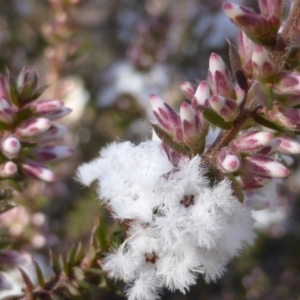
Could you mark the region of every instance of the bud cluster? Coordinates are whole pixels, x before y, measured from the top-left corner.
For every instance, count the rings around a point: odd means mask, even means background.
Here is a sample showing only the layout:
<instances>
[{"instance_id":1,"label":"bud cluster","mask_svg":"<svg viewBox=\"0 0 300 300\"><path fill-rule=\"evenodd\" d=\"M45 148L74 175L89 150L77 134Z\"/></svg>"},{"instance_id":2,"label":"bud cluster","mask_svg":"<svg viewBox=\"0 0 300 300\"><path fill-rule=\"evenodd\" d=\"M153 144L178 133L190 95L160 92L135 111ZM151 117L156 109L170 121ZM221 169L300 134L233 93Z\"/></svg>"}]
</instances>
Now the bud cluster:
<instances>
[{"instance_id":1,"label":"bud cluster","mask_svg":"<svg viewBox=\"0 0 300 300\"><path fill-rule=\"evenodd\" d=\"M199 153L208 159L208 165L229 176L233 175L236 179L235 184L242 190L254 189L262 187L273 177L281 178L287 176L289 172L277 153L290 154L300 153L300 143L291 136L300 132L300 111L297 106L300 102L300 74L296 70L286 70L272 49L280 38L280 33L285 23L281 19L282 1L260 0L261 15L256 13L250 9L230 3L224 3L223 9L232 22L240 28L238 43L237 47L229 43L229 54L233 77L220 56L214 53L210 55L207 81L201 81L196 89L190 82L181 82L181 88L188 101L182 104L179 113L161 100L157 104L159 97L151 95L150 101L158 124L153 126L156 132L163 142L168 155L171 153L168 147L184 155L191 156ZM230 130L236 132L216 150L212 147L209 151L206 142L209 126L222 128L224 134L230 135ZM251 106L250 122L246 123L243 130L238 131L234 128L245 122L249 116L244 108L246 99L251 97L255 99L255 105ZM291 66L296 56L286 57L286 65ZM236 84L232 80L235 76Z\"/></svg>"},{"instance_id":2,"label":"bud cluster","mask_svg":"<svg viewBox=\"0 0 300 300\"><path fill-rule=\"evenodd\" d=\"M49 143L60 139L68 129L62 125L55 124L55 120L59 119L69 114L71 110L65 107L62 101L54 99L37 100L45 88L38 88L38 76L35 71L23 69L16 80L8 73L6 77L0 76L0 126L2 130L0 138L0 178L5 179L12 179L22 175L28 175L36 179L50 182L55 180L56 176L45 164L51 163L69 156L74 152L70 147L63 146L49 145Z\"/></svg>"}]
</instances>

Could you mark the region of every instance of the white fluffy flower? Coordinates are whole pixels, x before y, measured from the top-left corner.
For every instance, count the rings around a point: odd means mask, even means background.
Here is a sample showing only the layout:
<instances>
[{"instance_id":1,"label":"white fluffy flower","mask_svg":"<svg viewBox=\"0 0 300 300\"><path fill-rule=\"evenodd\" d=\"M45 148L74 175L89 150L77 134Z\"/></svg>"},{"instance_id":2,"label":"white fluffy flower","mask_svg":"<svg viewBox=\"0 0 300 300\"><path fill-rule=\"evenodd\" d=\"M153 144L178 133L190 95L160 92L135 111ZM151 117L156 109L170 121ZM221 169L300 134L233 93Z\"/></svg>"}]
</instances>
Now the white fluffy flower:
<instances>
[{"instance_id":1,"label":"white fluffy flower","mask_svg":"<svg viewBox=\"0 0 300 300\"><path fill-rule=\"evenodd\" d=\"M99 196L111 209L115 218L122 220L130 220L130 227L127 233L127 238L120 247L106 257L103 266L113 278L122 279L129 284L127 294L130 300L145 299L157 299L160 290L165 287L171 290L179 290L184 293L189 289L190 285L195 284L197 276L202 273L207 281L215 280L223 274L226 265L231 258L237 255L244 245L252 242L253 236L250 210L233 197L230 182L225 180L210 186L210 182L205 176L206 170L201 165L201 159L197 156L191 159L187 157L182 157L177 166L173 166L170 162L160 143L153 141L148 141L136 146L128 142L120 143L114 143L102 151L99 158L79 168L78 176L84 184L89 184L97 178L99 185Z\"/></svg>"}]
</instances>

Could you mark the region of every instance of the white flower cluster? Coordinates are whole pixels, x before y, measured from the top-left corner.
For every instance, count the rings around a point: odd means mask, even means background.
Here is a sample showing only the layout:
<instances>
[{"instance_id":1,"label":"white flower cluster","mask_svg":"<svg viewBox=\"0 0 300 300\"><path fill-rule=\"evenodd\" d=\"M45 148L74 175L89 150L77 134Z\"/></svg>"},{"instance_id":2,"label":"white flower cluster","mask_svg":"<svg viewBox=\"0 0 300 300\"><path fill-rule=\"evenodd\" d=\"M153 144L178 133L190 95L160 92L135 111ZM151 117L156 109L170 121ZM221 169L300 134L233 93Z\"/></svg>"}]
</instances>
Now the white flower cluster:
<instances>
[{"instance_id":1,"label":"white flower cluster","mask_svg":"<svg viewBox=\"0 0 300 300\"><path fill-rule=\"evenodd\" d=\"M99 197L110 209L116 219L126 222L129 226L128 237L121 246L106 257L103 268L108 271L111 277L122 280L128 283L127 294L129 300L148 300L157 299L162 288L166 287L172 291L177 289L184 293L188 290L190 285L195 284L198 273L202 274L207 281L215 280L223 273L225 266L231 258L238 254L245 244L251 243L253 239L251 212L233 196L229 181L224 180L211 187L205 175L205 169L201 168L201 159L197 156L191 159L183 156L176 167L170 162L160 143L153 141L147 141L136 146L130 142L114 143L101 151L100 158L80 167L78 173L79 180L86 185L97 179L99 183Z\"/></svg>"}]
</instances>

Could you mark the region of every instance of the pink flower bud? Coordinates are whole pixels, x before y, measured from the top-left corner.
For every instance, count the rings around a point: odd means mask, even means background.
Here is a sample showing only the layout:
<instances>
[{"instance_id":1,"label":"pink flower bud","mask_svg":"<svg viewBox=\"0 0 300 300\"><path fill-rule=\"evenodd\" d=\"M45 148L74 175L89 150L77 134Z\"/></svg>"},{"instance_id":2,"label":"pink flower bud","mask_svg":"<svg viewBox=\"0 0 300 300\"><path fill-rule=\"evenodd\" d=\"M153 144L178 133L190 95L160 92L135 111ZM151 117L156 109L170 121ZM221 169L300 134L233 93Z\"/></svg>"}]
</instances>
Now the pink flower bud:
<instances>
[{"instance_id":1,"label":"pink flower bud","mask_svg":"<svg viewBox=\"0 0 300 300\"><path fill-rule=\"evenodd\" d=\"M209 106L209 102L208 100L210 96L210 93L208 85L206 81L201 81L197 88L193 98L192 105L193 107L197 107L198 105Z\"/></svg>"},{"instance_id":2,"label":"pink flower bud","mask_svg":"<svg viewBox=\"0 0 300 300\"><path fill-rule=\"evenodd\" d=\"M231 173L235 172L239 169L241 165L240 158L234 152L227 149L223 148L220 152L217 157L217 160L218 164L223 171L227 173Z\"/></svg>"},{"instance_id":3,"label":"pink flower bud","mask_svg":"<svg viewBox=\"0 0 300 300\"><path fill-rule=\"evenodd\" d=\"M40 114L52 113L53 112L61 109L64 105L64 103L60 100L52 99L48 99L50 100L44 100L35 102L30 105L34 112Z\"/></svg>"},{"instance_id":4,"label":"pink flower bud","mask_svg":"<svg viewBox=\"0 0 300 300\"><path fill-rule=\"evenodd\" d=\"M229 71L222 59L218 54L214 53L213 52L210 56L209 61L209 77L211 85L212 90L215 95L219 95L230 98L235 98L235 95Z\"/></svg>"},{"instance_id":5,"label":"pink flower bud","mask_svg":"<svg viewBox=\"0 0 300 300\"><path fill-rule=\"evenodd\" d=\"M289 170L284 166L280 163L274 159L271 158L260 154L257 154L250 156L243 159L243 168L245 172L245 174L249 173L250 174L257 175L263 177L273 177L280 178L285 177L289 175Z\"/></svg>"},{"instance_id":6,"label":"pink flower bud","mask_svg":"<svg viewBox=\"0 0 300 300\"><path fill-rule=\"evenodd\" d=\"M272 180L269 178L265 178L257 176L249 175L245 174L247 175L240 176L237 178L241 185L244 191L245 190L250 190L260 188L264 186Z\"/></svg>"},{"instance_id":7,"label":"pink flower bud","mask_svg":"<svg viewBox=\"0 0 300 300\"><path fill-rule=\"evenodd\" d=\"M249 36L253 38L258 38L264 35L269 32L269 25L267 20L260 16L250 9L230 3L223 3L223 9L225 13L234 24L239 27Z\"/></svg>"},{"instance_id":8,"label":"pink flower bud","mask_svg":"<svg viewBox=\"0 0 300 300\"><path fill-rule=\"evenodd\" d=\"M14 162L9 161L2 163L0 166L0 177L12 177L16 175L18 170L17 166Z\"/></svg>"},{"instance_id":9,"label":"pink flower bud","mask_svg":"<svg viewBox=\"0 0 300 300\"><path fill-rule=\"evenodd\" d=\"M36 139L40 141L50 141L54 140L59 139L68 131L68 128L66 126L54 124L46 131L45 132L35 136Z\"/></svg>"},{"instance_id":10,"label":"pink flower bud","mask_svg":"<svg viewBox=\"0 0 300 300\"><path fill-rule=\"evenodd\" d=\"M275 64L271 58L269 53L264 47L260 46L256 46L253 50L252 57L252 66L254 75L259 79L265 79L275 74L276 72Z\"/></svg>"},{"instance_id":11,"label":"pink flower bud","mask_svg":"<svg viewBox=\"0 0 300 300\"><path fill-rule=\"evenodd\" d=\"M0 263L1 265L13 267L22 263L25 262L25 258L18 253L18 252L13 250L1 249L0 252Z\"/></svg>"},{"instance_id":12,"label":"pink flower bud","mask_svg":"<svg viewBox=\"0 0 300 300\"><path fill-rule=\"evenodd\" d=\"M267 198L255 193L254 193L245 199L244 205L252 210L258 211L261 210L268 208L270 206L270 202Z\"/></svg>"},{"instance_id":13,"label":"pink flower bud","mask_svg":"<svg viewBox=\"0 0 300 300\"><path fill-rule=\"evenodd\" d=\"M273 121L288 128L293 129L300 130L300 112L298 109L290 108L286 108L277 103L275 103L273 107L272 111L268 111L268 115L267 116Z\"/></svg>"},{"instance_id":14,"label":"pink flower bud","mask_svg":"<svg viewBox=\"0 0 300 300\"><path fill-rule=\"evenodd\" d=\"M42 147L37 147L33 148L31 153L34 159L41 162L52 162L60 160L68 157L74 153L74 151L72 148L64 146L40 146Z\"/></svg>"},{"instance_id":15,"label":"pink flower bud","mask_svg":"<svg viewBox=\"0 0 300 300\"><path fill-rule=\"evenodd\" d=\"M0 121L4 122L9 124L13 122L13 118L15 113L13 108L9 102L5 99L4 98L0 98Z\"/></svg>"},{"instance_id":16,"label":"pink flower bud","mask_svg":"<svg viewBox=\"0 0 300 300\"><path fill-rule=\"evenodd\" d=\"M31 137L46 131L50 128L51 124L52 124L50 120L45 118L34 118L26 120L20 125L19 125L16 131L17 134L22 137Z\"/></svg>"},{"instance_id":17,"label":"pink flower bud","mask_svg":"<svg viewBox=\"0 0 300 300\"><path fill-rule=\"evenodd\" d=\"M288 136L281 136L276 139L280 141L279 150L279 151L288 154L299 154L300 152L300 145L295 139Z\"/></svg>"},{"instance_id":18,"label":"pink flower bud","mask_svg":"<svg viewBox=\"0 0 300 300\"><path fill-rule=\"evenodd\" d=\"M62 118L68 115L72 112L72 109L65 107L63 107L55 111L44 114L43 117L48 118L50 120L54 120Z\"/></svg>"},{"instance_id":19,"label":"pink flower bud","mask_svg":"<svg viewBox=\"0 0 300 300\"><path fill-rule=\"evenodd\" d=\"M277 140L273 140L264 147L259 151L258 152L259 154L263 154L264 155L269 156L277 152L278 149L281 142L279 141L281 140L275 139Z\"/></svg>"},{"instance_id":20,"label":"pink flower bud","mask_svg":"<svg viewBox=\"0 0 300 300\"><path fill-rule=\"evenodd\" d=\"M10 136L1 141L1 150L4 155L8 158L11 159L17 157L21 149L21 145L20 141L16 138L12 136Z\"/></svg>"},{"instance_id":21,"label":"pink flower bud","mask_svg":"<svg viewBox=\"0 0 300 300\"><path fill-rule=\"evenodd\" d=\"M44 166L34 161L30 160L27 160L21 164L21 168L24 174L32 177L36 179L41 180L48 182L52 182L56 180L56 175L50 170Z\"/></svg>"},{"instance_id":22,"label":"pink flower bud","mask_svg":"<svg viewBox=\"0 0 300 300\"><path fill-rule=\"evenodd\" d=\"M217 96L212 96L209 100L210 105L212 109L222 117L225 121L229 122L234 121L239 114L240 112L239 108L236 102L230 99L224 98L226 97L219 96L215 95Z\"/></svg>"},{"instance_id":23,"label":"pink flower bud","mask_svg":"<svg viewBox=\"0 0 300 300\"><path fill-rule=\"evenodd\" d=\"M274 16L280 19L281 17L283 6L283 0L260 0L259 3L261 13L264 18L268 19L273 16Z\"/></svg>"},{"instance_id":24,"label":"pink flower bud","mask_svg":"<svg viewBox=\"0 0 300 300\"><path fill-rule=\"evenodd\" d=\"M192 101L196 90L195 89L194 87L190 82L186 81L181 81L180 83L180 87L183 93L187 98L188 99Z\"/></svg>"},{"instance_id":25,"label":"pink flower bud","mask_svg":"<svg viewBox=\"0 0 300 300\"><path fill-rule=\"evenodd\" d=\"M200 149L204 149L204 138L205 134L203 134L203 130L206 130L206 128L202 127L201 124L202 123L199 117L194 110L190 104L186 102L183 102L180 108L180 113L181 125L183 133L183 137L186 144L194 149L197 147Z\"/></svg>"},{"instance_id":26,"label":"pink flower bud","mask_svg":"<svg viewBox=\"0 0 300 300\"><path fill-rule=\"evenodd\" d=\"M277 94L296 95L300 95L300 74L297 72L281 72L278 76L279 80L278 83L274 84L273 86L274 90Z\"/></svg>"},{"instance_id":27,"label":"pink flower bud","mask_svg":"<svg viewBox=\"0 0 300 300\"><path fill-rule=\"evenodd\" d=\"M247 131L234 140L232 144L232 146L236 151L244 153L255 152L259 151L271 141L273 137L273 134L269 132L251 131Z\"/></svg>"},{"instance_id":28,"label":"pink flower bud","mask_svg":"<svg viewBox=\"0 0 300 300\"><path fill-rule=\"evenodd\" d=\"M176 140L181 141L183 137L182 135L181 124L180 118L176 111L170 106L162 100L162 99L155 95L151 95L150 98L150 103L152 107L155 116L157 120L160 125L165 131L173 136Z\"/></svg>"},{"instance_id":29,"label":"pink flower bud","mask_svg":"<svg viewBox=\"0 0 300 300\"><path fill-rule=\"evenodd\" d=\"M253 50L256 45L242 30L239 30L238 41L238 47L242 65L243 66L243 70L247 76L252 75L252 61L251 63Z\"/></svg>"},{"instance_id":30,"label":"pink flower bud","mask_svg":"<svg viewBox=\"0 0 300 300\"><path fill-rule=\"evenodd\" d=\"M236 98L236 103L239 104L244 100L245 96L246 95L245 90L243 90L238 84L235 88Z\"/></svg>"}]
</instances>

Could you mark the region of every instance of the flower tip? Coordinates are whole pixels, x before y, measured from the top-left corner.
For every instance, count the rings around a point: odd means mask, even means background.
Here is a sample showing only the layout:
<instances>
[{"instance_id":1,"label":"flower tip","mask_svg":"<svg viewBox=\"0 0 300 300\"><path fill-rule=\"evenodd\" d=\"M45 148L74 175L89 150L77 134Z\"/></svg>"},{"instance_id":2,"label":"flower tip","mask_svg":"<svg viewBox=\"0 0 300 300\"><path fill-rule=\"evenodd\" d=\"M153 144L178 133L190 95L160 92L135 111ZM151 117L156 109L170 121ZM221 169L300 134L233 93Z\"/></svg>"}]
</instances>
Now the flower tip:
<instances>
[{"instance_id":1,"label":"flower tip","mask_svg":"<svg viewBox=\"0 0 300 300\"><path fill-rule=\"evenodd\" d=\"M227 2L223 4L223 10L229 10L233 8L233 4L228 2Z\"/></svg>"}]
</instances>

